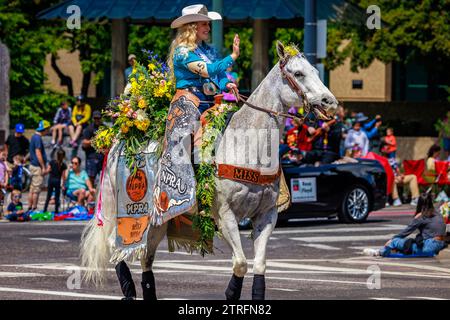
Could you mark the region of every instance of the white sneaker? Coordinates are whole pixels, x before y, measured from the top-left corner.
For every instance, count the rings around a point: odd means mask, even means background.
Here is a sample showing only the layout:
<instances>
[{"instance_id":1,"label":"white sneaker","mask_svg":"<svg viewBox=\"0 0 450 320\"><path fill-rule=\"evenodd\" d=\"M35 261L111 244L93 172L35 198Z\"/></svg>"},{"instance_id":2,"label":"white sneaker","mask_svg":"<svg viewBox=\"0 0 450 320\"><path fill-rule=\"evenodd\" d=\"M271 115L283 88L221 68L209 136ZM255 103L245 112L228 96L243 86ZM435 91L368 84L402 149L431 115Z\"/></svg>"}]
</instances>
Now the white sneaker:
<instances>
[{"instance_id":1,"label":"white sneaker","mask_svg":"<svg viewBox=\"0 0 450 320\"><path fill-rule=\"evenodd\" d=\"M393 203L393 206L397 206L395 207L400 206L402 205L402 203L400 199L395 199Z\"/></svg>"},{"instance_id":2,"label":"white sneaker","mask_svg":"<svg viewBox=\"0 0 450 320\"><path fill-rule=\"evenodd\" d=\"M389 207L390 205L390 203L388 202L386 202L385 207Z\"/></svg>"},{"instance_id":3,"label":"white sneaker","mask_svg":"<svg viewBox=\"0 0 450 320\"><path fill-rule=\"evenodd\" d=\"M380 256L380 250L376 249L369 248L365 248L363 251L363 254L369 256Z\"/></svg>"},{"instance_id":4,"label":"white sneaker","mask_svg":"<svg viewBox=\"0 0 450 320\"><path fill-rule=\"evenodd\" d=\"M413 198L411 202L410 203L411 206L417 206L418 202L418 198Z\"/></svg>"}]
</instances>

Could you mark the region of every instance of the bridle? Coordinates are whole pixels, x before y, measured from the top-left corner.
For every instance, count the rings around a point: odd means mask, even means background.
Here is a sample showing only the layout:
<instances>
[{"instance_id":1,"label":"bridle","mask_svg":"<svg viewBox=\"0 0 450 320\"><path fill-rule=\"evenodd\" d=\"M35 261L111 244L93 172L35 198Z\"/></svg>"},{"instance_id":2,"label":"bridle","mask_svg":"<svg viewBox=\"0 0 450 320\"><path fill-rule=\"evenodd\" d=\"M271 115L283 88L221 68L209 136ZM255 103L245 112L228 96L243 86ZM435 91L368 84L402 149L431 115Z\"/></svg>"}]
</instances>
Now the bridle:
<instances>
[{"instance_id":1,"label":"bridle","mask_svg":"<svg viewBox=\"0 0 450 320\"><path fill-rule=\"evenodd\" d=\"M285 58L280 60L279 66L282 76L287 82L290 88L302 99L303 107L306 113L303 117L299 117L288 113L279 112L268 109L263 107L257 106L247 101L248 97L241 94L234 88L232 88L232 92L236 98L237 102L241 102L247 105L252 108L278 117L279 116L287 118L304 120L308 115L310 111L310 104L304 92L295 80L291 74L286 71L285 67L289 61L290 55Z\"/></svg>"}]
</instances>

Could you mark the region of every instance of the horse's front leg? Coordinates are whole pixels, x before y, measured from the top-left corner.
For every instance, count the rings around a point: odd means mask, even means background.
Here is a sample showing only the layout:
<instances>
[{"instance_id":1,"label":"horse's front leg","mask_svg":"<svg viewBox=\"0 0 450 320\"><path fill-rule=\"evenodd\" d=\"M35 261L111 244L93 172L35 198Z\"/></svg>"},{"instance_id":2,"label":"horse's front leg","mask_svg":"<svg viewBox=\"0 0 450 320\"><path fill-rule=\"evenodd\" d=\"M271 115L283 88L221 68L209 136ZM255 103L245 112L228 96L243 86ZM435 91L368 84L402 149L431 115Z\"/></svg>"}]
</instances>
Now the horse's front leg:
<instances>
[{"instance_id":1,"label":"horse's front leg","mask_svg":"<svg viewBox=\"0 0 450 320\"><path fill-rule=\"evenodd\" d=\"M255 254L253 268L254 276L252 290L252 300L265 300L265 281L266 259L266 254L267 244L270 237L276 224L278 215L276 206L265 214L262 214L256 217L253 222L253 228L254 250Z\"/></svg>"},{"instance_id":2,"label":"horse's front leg","mask_svg":"<svg viewBox=\"0 0 450 320\"><path fill-rule=\"evenodd\" d=\"M244 277L247 272L247 261L243 251L238 224L235 215L227 205L223 205L219 210L218 216L216 217L216 221L218 221L218 225L223 237L231 248L233 256L233 275L226 290L225 295L227 300L238 300L240 299Z\"/></svg>"},{"instance_id":3,"label":"horse's front leg","mask_svg":"<svg viewBox=\"0 0 450 320\"><path fill-rule=\"evenodd\" d=\"M157 249L160 243L164 237L167 231L168 224L166 223L160 226L150 226L148 231L147 246L147 251L146 256L141 259L141 266L143 271L142 276L142 281L141 283L143 291L143 300L157 300L156 293L155 279L153 274L152 267Z\"/></svg>"}]
</instances>

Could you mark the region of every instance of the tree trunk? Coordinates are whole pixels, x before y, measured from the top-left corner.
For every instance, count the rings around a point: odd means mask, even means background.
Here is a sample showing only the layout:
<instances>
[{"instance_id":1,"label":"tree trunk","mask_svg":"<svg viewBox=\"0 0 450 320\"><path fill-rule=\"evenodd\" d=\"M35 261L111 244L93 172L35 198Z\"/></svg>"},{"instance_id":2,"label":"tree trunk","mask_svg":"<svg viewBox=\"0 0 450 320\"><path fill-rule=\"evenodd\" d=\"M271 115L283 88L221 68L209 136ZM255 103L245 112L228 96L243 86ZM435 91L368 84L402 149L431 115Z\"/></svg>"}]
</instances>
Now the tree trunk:
<instances>
[{"instance_id":1,"label":"tree trunk","mask_svg":"<svg viewBox=\"0 0 450 320\"><path fill-rule=\"evenodd\" d=\"M111 23L112 37L111 36L112 46L111 73L111 96L112 98L122 93L125 87L125 79L124 72L126 68L127 52L127 25L124 19L113 19Z\"/></svg>"},{"instance_id":2,"label":"tree trunk","mask_svg":"<svg viewBox=\"0 0 450 320\"><path fill-rule=\"evenodd\" d=\"M9 51L6 45L4 45L0 40L0 144L4 144L6 137L9 133L9 129L10 95L9 70L10 72L10 60Z\"/></svg>"},{"instance_id":3,"label":"tree trunk","mask_svg":"<svg viewBox=\"0 0 450 320\"><path fill-rule=\"evenodd\" d=\"M56 55L52 54L51 57L51 66L58 76L60 80L60 85L62 86L66 86L67 88L68 95L73 96L74 96L73 85L72 78L64 74L63 73L60 69L56 63L57 59Z\"/></svg>"},{"instance_id":4,"label":"tree trunk","mask_svg":"<svg viewBox=\"0 0 450 320\"><path fill-rule=\"evenodd\" d=\"M269 28L267 20L255 19L253 25L253 47L252 70L252 91L254 91L267 74L269 70L269 60L268 56L269 46Z\"/></svg>"},{"instance_id":5,"label":"tree trunk","mask_svg":"<svg viewBox=\"0 0 450 320\"><path fill-rule=\"evenodd\" d=\"M85 73L84 72L82 81L81 94L85 97L89 96L88 95L89 86L91 81L91 72L87 73Z\"/></svg>"}]
</instances>

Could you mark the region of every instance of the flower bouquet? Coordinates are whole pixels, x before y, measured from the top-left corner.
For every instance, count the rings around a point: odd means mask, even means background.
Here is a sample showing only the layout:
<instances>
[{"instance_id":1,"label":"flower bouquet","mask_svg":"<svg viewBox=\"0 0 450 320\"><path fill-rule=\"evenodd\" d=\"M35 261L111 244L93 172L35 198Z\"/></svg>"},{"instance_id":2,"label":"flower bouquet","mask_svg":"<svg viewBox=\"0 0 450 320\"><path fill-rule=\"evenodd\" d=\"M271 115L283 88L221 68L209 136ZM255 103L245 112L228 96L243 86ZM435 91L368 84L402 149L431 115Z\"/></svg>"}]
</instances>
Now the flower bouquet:
<instances>
[{"instance_id":1,"label":"flower bouquet","mask_svg":"<svg viewBox=\"0 0 450 320\"><path fill-rule=\"evenodd\" d=\"M109 118L113 125L109 127L104 126L100 127L92 141L92 145L98 152L105 153L111 148L114 143L121 141L124 143L124 153L128 167L135 172L136 169L134 165L136 156L146 145L150 140L159 141L163 138L165 129L165 123L170 103L175 91L175 87L173 82L169 80L169 70L165 63L161 62L156 55L149 51L143 50L148 56L149 61L146 68L137 61L128 80L128 84L123 94L110 101L106 109L103 113L105 118Z\"/></svg>"}]
</instances>

